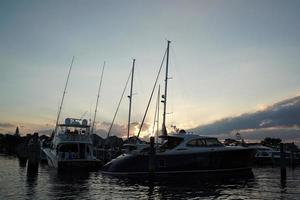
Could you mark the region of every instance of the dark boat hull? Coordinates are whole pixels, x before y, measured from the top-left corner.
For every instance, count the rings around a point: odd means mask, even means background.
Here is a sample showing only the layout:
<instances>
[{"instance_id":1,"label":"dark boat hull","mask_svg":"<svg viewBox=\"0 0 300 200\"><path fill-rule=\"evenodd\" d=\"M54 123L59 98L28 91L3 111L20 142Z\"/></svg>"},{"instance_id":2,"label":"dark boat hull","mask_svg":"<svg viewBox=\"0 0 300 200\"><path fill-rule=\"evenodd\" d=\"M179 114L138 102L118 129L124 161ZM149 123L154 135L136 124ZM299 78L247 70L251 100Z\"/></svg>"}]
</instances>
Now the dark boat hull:
<instances>
[{"instance_id":1,"label":"dark boat hull","mask_svg":"<svg viewBox=\"0 0 300 200\"><path fill-rule=\"evenodd\" d=\"M141 174L156 173L160 174L165 173L165 174L180 173L211 173L226 172L243 171L251 170L251 167L255 151L256 150L250 149L238 149L240 150L216 151L198 153L166 155L158 154L154 156L148 155L122 155L108 163L103 167L103 173L120 175Z\"/></svg>"}]
</instances>

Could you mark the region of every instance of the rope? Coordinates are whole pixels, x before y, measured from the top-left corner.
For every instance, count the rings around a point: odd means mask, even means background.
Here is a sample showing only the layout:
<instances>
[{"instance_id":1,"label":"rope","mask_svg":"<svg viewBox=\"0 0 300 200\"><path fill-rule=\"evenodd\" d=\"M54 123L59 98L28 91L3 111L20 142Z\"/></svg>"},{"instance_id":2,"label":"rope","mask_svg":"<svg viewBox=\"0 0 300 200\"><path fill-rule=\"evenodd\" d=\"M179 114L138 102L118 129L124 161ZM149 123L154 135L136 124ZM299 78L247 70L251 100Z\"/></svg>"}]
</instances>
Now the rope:
<instances>
[{"instance_id":1,"label":"rope","mask_svg":"<svg viewBox=\"0 0 300 200\"><path fill-rule=\"evenodd\" d=\"M146 116L151 102L155 88L160 74L161 70L163 66L164 61L167 51L168 50L166 50L163 57L158 73L156 79L151 93L150 98L148 102L148 104L146 108L145 113L143 117L143 119L138 133L137 138L139 138L140 133L142 129Z\"/></svg>"},{"instance_id":2,"label":"rope","mask_svg":"<svg viewBox=\"0 0 300 200\"><path fill-rule=\"evenodd\" d=\"M121 103L126 89L130 78L131 76L132 71L131 69L128 77L124 88L120 99L118 104L117 109L114 115L111 125L107 134L107 139L110 135L110 133L112 128L117 114Z\"/></svg>"}]
</instances>

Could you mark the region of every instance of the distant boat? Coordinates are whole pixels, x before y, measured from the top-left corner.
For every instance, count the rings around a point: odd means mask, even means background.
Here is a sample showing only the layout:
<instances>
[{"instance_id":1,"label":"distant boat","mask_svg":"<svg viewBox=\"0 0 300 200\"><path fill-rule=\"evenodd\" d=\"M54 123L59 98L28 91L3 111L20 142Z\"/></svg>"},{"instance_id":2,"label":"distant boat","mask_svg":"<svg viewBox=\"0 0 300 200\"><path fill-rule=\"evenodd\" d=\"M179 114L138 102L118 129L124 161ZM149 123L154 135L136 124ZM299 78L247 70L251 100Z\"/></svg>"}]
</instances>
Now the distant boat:
<instances>
[{"instance_id":1,"label":"distant boat","mask_svg":"<svg viewBox=\"0 0 300 200\"><path fill-rule=\"evenodd\" d=\"M256 150L255 158L254 162L259 165L280 165L280 150L273 148L261 145L252 145L248 147ZM285 162L286 160L287 164L294 165L298 165L300 162L300 158L299 153L295 152L287 151L284 152L285 156Z\"/></svg>"},{"instance_id":2,"label":"distant boat","mask_svg":"<svg viewBox=\"0 0 300 200\"><path fill-rule=\"evenodd\" d=\"M179 134L169 135L168 136L165 124L166 115L167 93L168 70L169 50L170 41L168 41L167 51L165 85L164 95L162 95L164 106L162 129L162 136L163 144L160 146L155 148L152 141L152 145L138 145L142 148L136 148L128 153L123 154L104 165L102 169L104 174L119 175L137 175L153 173L154 174L166 174L189 173L206 173L229 172L251 171L251 165L256 150L243 147L229 147L225 146L215 138L186 133L185 131L180 131Z\"/></svg>"}]
</instances>

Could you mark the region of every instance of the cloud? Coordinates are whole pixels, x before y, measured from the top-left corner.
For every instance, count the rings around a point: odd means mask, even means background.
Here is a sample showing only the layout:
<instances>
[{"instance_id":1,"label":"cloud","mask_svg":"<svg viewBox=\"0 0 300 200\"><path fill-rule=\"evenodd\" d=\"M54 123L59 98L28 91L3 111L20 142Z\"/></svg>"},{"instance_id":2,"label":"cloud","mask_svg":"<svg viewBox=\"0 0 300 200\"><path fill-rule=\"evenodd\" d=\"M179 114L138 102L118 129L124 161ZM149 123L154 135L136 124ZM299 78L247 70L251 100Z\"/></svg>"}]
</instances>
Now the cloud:
<instances>
[{"instance_id":1,"label":"cloud","mask_svg":"<svg viewBox=\"0 0 300 200\"><path fill-rule=\"evenodd\" d=\"M232 133L236 133L238 131L242 133L246 136L253 139L256 138L269 137L272 135L275 137L295 139L294 135L300 140L300 129L294 127L300 127L300 95L292 98L281 101L270 106L266 106L265 108L253 113L246 113L239 116L225 118L214 122L210 124L199 126L190 130L191 131L196 133L205 135L226 136L232 136Z\"/></svg>"},{"instance_id":2,"label":"cloud","mask_svg":"<svg viewBox=\"0 0 300 200\"><path fill-rule=\"evenodd\" d=\"M9 123L0 123L0 128L12 128L17 126Z\"/></svg>"},{"instance_id":3,"label":"cloud","mask_svg":"<svg viewBox=\"0 0 300 200\"><path fill-rule=\"evenodd\" d=\"M127 138L128 129L127 124L121 124L115 123L112 128L110 133L111 137L112 135L125 138L126 136ZM104 138L108 137L107 136L108 131L111 125L111 123L109 122L102 122L100 123L96 123L96 129L95 133ZM132 122L130 128L130 133L136 135L140 127L140 123L138 122ZM144 125L143 124L142 133L147 131L150 127L150 125L146 123Z\"/></svg>"}]
</instances>

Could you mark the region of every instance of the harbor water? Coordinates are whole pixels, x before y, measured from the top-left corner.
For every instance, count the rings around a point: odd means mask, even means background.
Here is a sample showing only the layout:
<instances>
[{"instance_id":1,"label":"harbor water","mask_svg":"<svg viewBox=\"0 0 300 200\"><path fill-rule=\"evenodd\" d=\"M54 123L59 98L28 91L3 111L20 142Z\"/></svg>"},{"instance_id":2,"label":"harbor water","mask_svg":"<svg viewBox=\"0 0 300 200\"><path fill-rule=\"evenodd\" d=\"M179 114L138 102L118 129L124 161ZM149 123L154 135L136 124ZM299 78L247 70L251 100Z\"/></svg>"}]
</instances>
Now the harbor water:
<instances>
[{"instance_id":1,"label":"harbor water","mask_svg":"<svg viewBox=\"0 0 300 200\"><path fill-rule=\"evenodd\" d=\"M139 177L123 178L104 175L99 172L67 172L59 173L54 169L49 168L47 164L40 164L38 170L34 171L27 170L26 164L19 161L16 157L0 155L0 199L81 199L79 200L88 199L252 199L300 199L300 168L291 169L287 167L287 177L283 181L280 177L280 167L254 167L251 174L246 176L242 175L233 178L225 176L202 175L192 176L186 176L157 177L153 178L149 177Z\"/></svg>"}]
</instances>

